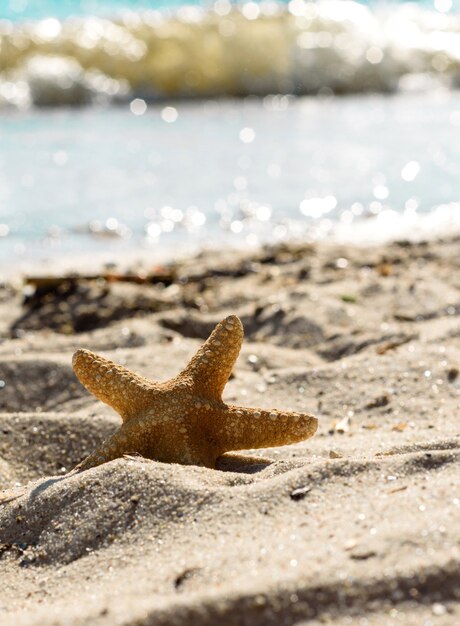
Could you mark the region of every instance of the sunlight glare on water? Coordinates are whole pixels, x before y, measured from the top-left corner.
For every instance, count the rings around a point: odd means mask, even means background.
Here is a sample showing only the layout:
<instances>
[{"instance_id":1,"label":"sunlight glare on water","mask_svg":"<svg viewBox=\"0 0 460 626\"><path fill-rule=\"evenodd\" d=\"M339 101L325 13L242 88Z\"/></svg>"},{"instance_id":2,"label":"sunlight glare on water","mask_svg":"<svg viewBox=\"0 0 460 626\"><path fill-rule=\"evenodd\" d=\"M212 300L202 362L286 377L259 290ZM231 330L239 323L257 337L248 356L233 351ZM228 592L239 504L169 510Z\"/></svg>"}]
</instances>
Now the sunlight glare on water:
<instances>
[{"instance_id":1,"label":"sunlight glare on water","mask_svg":"<svg viewBox=\"0 0 460 626\"><path fill-rule=\"evenodd\" d=\"M4 0L0 10L0 259L91 251L152 248L169 253L204 243L249 245L268 240L336 236L360 238L413 235L423 227L430 233L440 225L457 229L459 220L460 37L457 0L411 3L358 3L347 0L231 3L225 0L185 7L162 1L74 0Z\"/></svg>"},{"instance_id":2,"label":"sunlight glare on water","mask_svg":"<svg viewBox=\"0 0 460 626\"><path fill-rule=\"evenodd\" d=\"M280 108L276 97L261 100L183 103L165 106L151 103L139 116L131 103L119 108L71 110L38 114L12 114L0 120L1 254L69 252L82 248L154 246L171 250L189 243L252 242L289 237L323 237L339 226L351 228L356 221L378 224L378 233L396 234L401 224L394 215L409 220L444 206L444 217L458 211L457 182L460 176L460 147L452 138L459 127L460 96L454 92L435 97L411 95L384 98L372 96L342 99L292 98Z\"/></svg>"}]
</instances>

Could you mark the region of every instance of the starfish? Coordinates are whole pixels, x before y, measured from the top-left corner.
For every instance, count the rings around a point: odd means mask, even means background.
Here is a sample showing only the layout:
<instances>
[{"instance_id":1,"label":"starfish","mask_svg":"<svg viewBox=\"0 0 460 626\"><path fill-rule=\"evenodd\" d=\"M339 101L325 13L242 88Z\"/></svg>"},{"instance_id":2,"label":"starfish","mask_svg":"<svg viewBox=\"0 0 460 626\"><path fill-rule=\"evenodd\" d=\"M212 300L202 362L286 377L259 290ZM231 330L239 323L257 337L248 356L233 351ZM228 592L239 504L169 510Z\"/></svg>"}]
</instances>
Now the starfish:
<instances>
[{"instance_id":1,"label":"starfish","mask_svg":"<svg viewBox=\"0 0 460 626\"><path fill-rule=\"evenodd\" d=\"M317 419L311 414L227 405L222 399L222 393L239 353L243 338L243 327L239 317L232 315L220 322L183 371L167 382L159 383L150 381L103 357L81 348L73 355L73 368L80 382L92 393L119 413L123 421L119 429L76 467L80 470L85 470L128 454L139 454L147 458L164 462L203 466L214 468L218 457L228 451L277 446L294 443L311 437L317 430Z\"/></svg>"}]
</instances>

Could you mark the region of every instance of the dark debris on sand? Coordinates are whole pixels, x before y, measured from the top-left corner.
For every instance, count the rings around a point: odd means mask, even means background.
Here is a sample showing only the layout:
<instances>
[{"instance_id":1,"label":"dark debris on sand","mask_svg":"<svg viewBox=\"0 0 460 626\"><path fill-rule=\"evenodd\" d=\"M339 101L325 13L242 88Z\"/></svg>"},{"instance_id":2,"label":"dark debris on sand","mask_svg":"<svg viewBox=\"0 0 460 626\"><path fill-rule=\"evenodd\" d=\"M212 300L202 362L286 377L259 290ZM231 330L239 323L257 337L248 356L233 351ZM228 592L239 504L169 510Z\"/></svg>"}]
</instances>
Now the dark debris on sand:
<instances>
[{"instance_id":1,"label":"dark debris on sand","mask_svg":"<svg viewBox=\"0 0 460 626\"><path fill-rule=\"evenodd\" d=\"M268 342L295 349L312 348L325 362L338 360L370 348L384 354L418 337L418 323L428 320L456 316L460 313L460 240L452 239L444 242L420 243L399 242L382 247L360 248L333 245L285 244L265 247L251 254L233 251L222 254L205 252L192 259L146 270L142 268L126 273L113 271L92 276L27 277L16 316L5 331L12 338L46 329L63 334L81 333L104 327L121 320L153 315L161 327L188 337L205 339L222 315L228 312L237 313L244 323L246 336L253 341Z\"/></svg>"}]
</instances>

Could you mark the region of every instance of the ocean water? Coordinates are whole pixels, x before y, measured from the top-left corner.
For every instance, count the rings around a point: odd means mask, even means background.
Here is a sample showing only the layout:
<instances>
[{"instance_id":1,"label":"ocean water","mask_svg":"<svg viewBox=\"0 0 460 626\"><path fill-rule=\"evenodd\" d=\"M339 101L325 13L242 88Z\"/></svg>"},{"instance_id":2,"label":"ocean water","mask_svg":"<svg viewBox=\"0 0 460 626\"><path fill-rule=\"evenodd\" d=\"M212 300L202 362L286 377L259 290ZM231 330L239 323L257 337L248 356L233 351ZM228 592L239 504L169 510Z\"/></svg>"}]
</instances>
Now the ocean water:
<instances>
[{"instance_id":1,"label":"ocean water","mask_svg":"<svg viewBox=\"0 0 460 626\"><path fill-rule=\"evenodd\" d=\"M336 237L365 241L456 230L460 224L460 15L451 0L437 0L432 4L366 5L348 1L228 4L227 0L176 8L150 1L118 2L8 0L0 5L0 25L0 264L65 255L106 255L137 251L168 256L204 245L252 245L269 240Z\"/></svg>"},{"instance_id":2,"label":"ocean water","mask_svg":"<svg viewBox=\"0 0 460 626\"><path fill-rule=\"evenodd\" d=\"M287 4L272 2L232 5L226 0L217 0L210 8L183 6L175 12L147 11L130 11L112 19L89 16L59 20L53 17L33 22L0 21L0 107L54 106L113 103L139 97L144 99L195 98L277 94L318 95L372 92L391 93L402 90L430 90L436 87L455 89L460 85L460 15L452 10L451 0L437 0L439 11L410 4L370 7L348 0L326 0L317 3L292 0Z\"/></svg>"},{"instance_id":3,"label":"ocean water","mask_svg":"<svg viewBox=\"0 0 460 626\"><path fill-rule=\"evenodd\" d=\"M112 18L128 11L140 11L175 8L184 5L183 0L2 0L0 8L0 19L7 19L13 21L36 21L51 17L59 19L65 19L69 17L80 16L88 17L89 16L108 17ZM191 0L186 4L191 5L201 4L200 0Z\"/></svg>"},{"instance_id":4,"label":"ocean water","mask_svg":"<svg viewBox=\"0 0 460 626\"><path fill-rule=\"evenodd\" d=\"M137 11L171 9L185 5L198 5L209 9L213 3L200 0L150 0L3 0L0 7L0 19L7 19L13 21L27 20L34 21L50 17L65 19L72 16L89 16L112 17L122 14L128 11ZM424 0L416 3L429 8L442 8L446 13L458 6L458 1L436 3L432 0ZM363 0L363 4L376 4L376 1ZM398 4L398 2L393 2L389 4Z\"/></svg>"}]
</instances>

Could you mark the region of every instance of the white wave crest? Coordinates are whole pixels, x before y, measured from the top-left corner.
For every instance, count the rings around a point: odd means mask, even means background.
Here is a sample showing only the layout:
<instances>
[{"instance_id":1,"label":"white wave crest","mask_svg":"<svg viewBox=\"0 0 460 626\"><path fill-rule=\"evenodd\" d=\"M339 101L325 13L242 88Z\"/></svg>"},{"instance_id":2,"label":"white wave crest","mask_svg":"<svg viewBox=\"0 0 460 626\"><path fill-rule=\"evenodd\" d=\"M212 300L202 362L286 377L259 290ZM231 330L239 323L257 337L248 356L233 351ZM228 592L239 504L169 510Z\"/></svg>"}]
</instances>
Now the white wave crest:
<instances>
[{"instance_id":1,"label":"white wave crest","mask_svg":"<svg viewBox=\"0 0 460 626\"><path fill-rule=\"evenodd\" d=\"M460 86L460 16L444 14L410 5L374 10L349 0L327 0L317 3L292 0L287 6L274 3L253 3L234 8L224 0L217 0L212 10L193 8L182 9L172 16L156 12L132 13L116 20L93 18L70 19L63 22L51 18L37 23L13 25L7 21L0 24L0 102L16 106L60 104L82 104L102 98L115 98L128 93L146 98L165 97L196 97L277 93L313 94L376 91L386 92L404 88L427 89L435 83L451 88Z\"/></svg>"}]
</instances>

